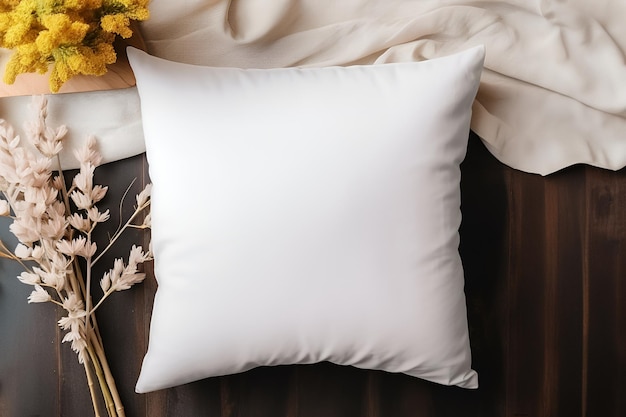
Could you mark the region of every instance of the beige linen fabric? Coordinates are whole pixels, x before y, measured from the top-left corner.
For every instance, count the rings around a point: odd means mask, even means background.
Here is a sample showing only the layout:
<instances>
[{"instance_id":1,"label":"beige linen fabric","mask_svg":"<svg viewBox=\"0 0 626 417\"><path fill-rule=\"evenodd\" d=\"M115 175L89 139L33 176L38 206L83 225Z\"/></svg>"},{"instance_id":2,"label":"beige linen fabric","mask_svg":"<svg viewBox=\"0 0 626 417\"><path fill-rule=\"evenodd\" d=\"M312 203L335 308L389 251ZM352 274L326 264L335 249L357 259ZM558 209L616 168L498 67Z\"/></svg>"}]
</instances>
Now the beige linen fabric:
<instances>
[{"instance_id":1,"label":"beige linen fabric","mask_svg":"<svg viewBox=\"0 0 626 417\"><path fill-rule=\"evenodd\" d=\"M480 44L487 46L486 68L475 104L472 126L495 156L506 164L524 171L546 174L575 163L584 163L617 170L626 164L626 24L626 2L619 0L482 0L231 0L153 0L151 4L152 18L142 26L150 53L172 60L203 65L266 68L273 67L345 65L422 60L446 55Z\"/></svg>"},{"instance_id":2,"label":"beige linen fabric","mask_svg":"<svg viewBox=\"0 0 626 417\"><path fill-rule=\"evenodd\" d=\"M480 44L486 47L485 69L474 108L472 127L498 159L515 168L533 173L548 174L577 162L618 170L626 165L626 23L626 0L238 0L151 0L151 19L141 24L149 53L171 60L204 65L267 68L272 67L341 65L423 60L446 55ZM106 162L145 151L138 108L135 88L131 88L103 101L97 93L81 93L80 101L88 103L89 112L80 112L80 120L73 121L72 112L65 112L61 120L71 128L77 122L71 146L79 146L90 133L99 137ZM23 100L3 97L0 101L0 118L7 118L17 111L20 121L28 114L13 108ZM51 103L62 107L75 98L51 96ZM132 129L120 128L127 123Z\"/></svg>"},{"instance_id":3,"label":"beige linen fabric","mask_svg":"<svg viewBox=\"0 0 626 417\"><path fill-rule=\"evenodd\" d=\"M64 148L60 155L61 168L66 169L78 168L79 164L74 155L74 150L84 146L88 138L92 135L98 139L98 145L104 163L112 162L145 152L145 146L139 100L136 87L124 88L125 89L48 95L48 126L55 128L61 125L68 126L68 132L63 142ZM35 112L31 107L31 96L0 97L0 118L10 123L21 137L25 138L25 124L32 122ZM30 144L24 138L22 144Z\"/></svg>"}]
</instances>

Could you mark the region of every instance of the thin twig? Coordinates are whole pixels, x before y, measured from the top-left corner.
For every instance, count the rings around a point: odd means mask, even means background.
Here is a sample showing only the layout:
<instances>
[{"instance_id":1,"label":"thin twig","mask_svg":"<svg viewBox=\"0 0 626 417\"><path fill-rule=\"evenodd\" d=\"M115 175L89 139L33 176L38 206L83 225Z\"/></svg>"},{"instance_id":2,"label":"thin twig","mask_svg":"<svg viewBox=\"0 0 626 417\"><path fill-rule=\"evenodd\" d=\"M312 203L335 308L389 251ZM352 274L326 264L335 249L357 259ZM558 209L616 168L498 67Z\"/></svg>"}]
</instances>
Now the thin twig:
<instances>
[{"instance_id":1,"label":"thin twig","mask_svg":"<svg viewBox=\"0 0 626 417\"><path fill-rule=\"evenodd\" d=\"M99 308L108 297L110 295L115 291L111 289L109 289L109 290L105 292L101 299L99 301L91 310L88 314L91 315Z\"/></svg>"},{"instance_id":2,"label":"thin twig","mask_svg":"<svg viewBox=\"0 0 626 417\"><path fill-rule=\"evenodd\" d=\"M87 313L86 321L86 325L89 326L91 321L89 320L91 313L90 313L92 302L91 292L92 270L92 263L91 261L92 257L88 256L86 260L86 272L85 305L85 310ZM87 244L91 246L91 234L89 234L87 240ZM91 330L88 326L87 331Z\"/></svg>"},{"instance_id":3,"label":"thin twig","mask_svg":"<svg viewBox=\"0 0 626 417\"><path fill-rule=\"evenodd\" d=\"M122 227L123 221L123 205L130 190L138 178L134 178L130 183L124 192L121 198L119 206L119 222L118 226L113 235L115 235L119 233Z\"/></svg>"},{"instance_id":4,"label":"thin twig","mask_svg":"<svg viewBox=\"0 0 626 417\"><path fill-rule=\"evenodd\" d=\"M103 372L100 359L96 352L102 348L97 344L93 345L90 337L86 342L91 364L93 364L96 375L98 379L108 415L111 417L117 417L115 411L114 402L110 392L110 388L105 375ZM88 334L92 335L94 333L89 331Z\"/></svg>"},{"instance_id":5,"label":"thin twig","mask_svg":"<svg viewBox=\"0 0 626 417\"><path fill-rule=\"evenodd\" d=\"M127 221L122 228L117 231L111 239L109 243L96 258L92 261L92 266L96 264L100 259L113 245L125 230L132 225L132 221L145 209L151 204L149 199L148 201L138 208L135 211L131 217Z\"/></svg>"},{"instance_id":6,"label":"thin twig","mask_svg":"<svg viewBox=\"0 0 626 417\"><path fill-rule=\"evenodd\" d=\"M117 389L115 381L109 367L104 350L95 333L96 332L90 332L90 338L97 341L93 344L101 366L101 370L103 371L107 386L115 406L116 415L119 417L125 417L125 414L123 405Z\"/></svg>"},{"instance_id":7,"label":"thin twig","mask_svg":"<svg viewBox=\"0 0 626 417\"><path fill-rule=\"evenodd\" d=\"M84 361L83 364L85 370L92 403L94 410L95 417L99 417L101 416L99 408L93 380L93 372L89 366L89 361Z\"/></svg>"}]
</instances>

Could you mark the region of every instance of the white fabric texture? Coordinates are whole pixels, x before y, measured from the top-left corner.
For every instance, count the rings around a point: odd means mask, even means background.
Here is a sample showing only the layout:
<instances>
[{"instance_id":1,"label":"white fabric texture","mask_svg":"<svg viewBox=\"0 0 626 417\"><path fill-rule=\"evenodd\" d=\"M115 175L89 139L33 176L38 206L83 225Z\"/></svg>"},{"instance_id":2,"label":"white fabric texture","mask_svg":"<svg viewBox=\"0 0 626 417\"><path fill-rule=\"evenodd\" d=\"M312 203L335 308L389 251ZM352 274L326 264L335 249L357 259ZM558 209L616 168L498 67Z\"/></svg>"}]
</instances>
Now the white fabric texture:
<instances>
[{"instance_id":1,"label":"white fabric texture","mask_svg":"<svg viewBox=\"0 0 626 417\"><path fill-rule=\"evenodd\" d=\"M138 96L135 88L118 89L120 90L64 94L48 94L48 124L53 127L64 125L68 126L68 133L63 142L64 148L60 155L62 169L79 169L79 164L74 155L74 150L84 146L88 138L92 135L98 139L98 148L103 157L103 163L111 162L145 152L145 147ZM31 96L0 97L0 118L7 120L22 135L25 123L32 122L36 112L30 108Z\"/></svg>"},{"instance_id":2,"label":"white fabric texture","mask_svg":"<svg viewBox=\"0 0 626 417\"><path fill-rule=\"evenodd\" d=\"M158 288L152 315L149 346L135 390L143 393L208 377L239 372L258 366L329 361L339 364L404 373L439 383L475 389L478 375L472 369L466 314L463 272L458 250L460 220L460 164L465 155L472 104L478 86L485 50L480 46L452 56L419 63L297 69L250 70L202 67L165 61L136 50L128 50L140 97L150 174L152 181L152 239Z\"/></svg>"},{"instance_id":3,"label":"white fabric texture","mask_svg":"<svg viewBox=\"0 0 626 417\"><path fill-rule=\"evenodd\" d=\"M140 25L150 53L170 60L214 66L255 68L341 65L424 60L457 52L478 44L486 45L485 69L475 104L471 126L497 158L509 166L528 172L547 174L576 163L584 163L610 169L620 169L626 165L626 94L621 93L626 87L626 1L616 0L274 0L270 2L259 0L151 0L151 18ZM105 162L141 153L145 148L142 134L127 135L124 129L110 131L108 124L123 125L132 115L134 124L140 118L132 111L119 119L117 109L128 108L127 99L134 89L115 96L117 105L99 105L99 94L82 93L92 110L86 117L74 118L69 113L64 122L71 128L77 122L91 127L89 133L100 138ZM68 148L67 155L88 136L80 133ZM1 112L0 116L17 125Z\"/></svg>"},{"instance_id":4,"label":"white fabric texture","mask_svg":"<svg viewBox=\"0 0 626 417\"><path fill-rule=\"evenodd\" d=\"M150 53L172 60L212 66L255 67L321 66L422 60L450 54L483 43L487 52L484 73L474 109L472 127L496 157L508 165L525 171L546 174L575 163L585 163L615 170L626 165L626 94L619 93L626 88L626 24L626 2L618 0L344 0L255 0L237 1L215 0L153 0L150 5L152 17L142 25Z\"/></svg>"}]
</instances>

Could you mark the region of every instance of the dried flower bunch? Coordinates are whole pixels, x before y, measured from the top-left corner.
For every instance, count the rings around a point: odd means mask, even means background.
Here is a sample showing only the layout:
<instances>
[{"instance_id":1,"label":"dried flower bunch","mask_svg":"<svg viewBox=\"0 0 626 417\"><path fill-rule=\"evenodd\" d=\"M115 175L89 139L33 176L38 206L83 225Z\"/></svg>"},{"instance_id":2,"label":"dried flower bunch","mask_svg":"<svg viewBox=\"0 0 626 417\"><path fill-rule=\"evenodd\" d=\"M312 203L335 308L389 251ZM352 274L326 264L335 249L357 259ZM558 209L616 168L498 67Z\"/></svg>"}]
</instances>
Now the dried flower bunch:
<instances>
[{"instance_id":1,"label":"dried flower bunch","mask_svg":"<svg viewBox=\"0 0 626 417\"><path fill-rule=\"evenodd\" d=\"M43 96L36 96L33 100L37 113L36 121L26 127L27 137L38 152L23 146L20 138L6 121L0 119L0 187L5 199L0 199L0 215L13 218L10 230L20 242L12 252L0 240L0 256L15 260L24 266L24 272L17 278L23 283L35 287L28 298L29 303L51 302L63 309L66 315L57 324L66 332L62 342L69 342L85 368L96 415L100 416L99 405L103 400L109 416L124 416L123 408L107 363L94 313L106 298L116 291L125 290L145 279L145 274L139 271L141 264L152 259L151 251L133 245L127 261L116 259L112 268L100 280L102 295L97 303L92 302L92 269L127 228L149 229L150 184L136 196L136 205L130 217L111 237L108 245L100 250L92 239L95 228L109 219L109 210L102 211L97 207L107 192L107 187L94 184L94 170L101 160L95 138L91 137L83 149L74 153L81 166L68 189L62 170L53 171L53 166L59 163L59 154L63 147L62 140L68 131L64 126L54 129L47 126L47 99ZM99 395L94 384L96 379L100 390ZM87 266L82 270L79 259Z\"/></svg>"},{"instance_id":2,"label":"dried flower bunch","mask_svg":"<svg viewBox=\"0 0 626 417\"><path fill-rule=\"evenodd\" d=\"M101 76L107 72L107 65L117 61L113 43L117 35L128 39L132 34L130 27L131 20L140 21L148 19L149 13L147 6L148 0L0 0L0 47L16 50L6 66L4 81L8 84L13 84L18 74L30 72L46 73L52 63L52 70L49 81L51 90L56 93L63 84L75 75L80 74Z\"/></svg>"}]
</instances>

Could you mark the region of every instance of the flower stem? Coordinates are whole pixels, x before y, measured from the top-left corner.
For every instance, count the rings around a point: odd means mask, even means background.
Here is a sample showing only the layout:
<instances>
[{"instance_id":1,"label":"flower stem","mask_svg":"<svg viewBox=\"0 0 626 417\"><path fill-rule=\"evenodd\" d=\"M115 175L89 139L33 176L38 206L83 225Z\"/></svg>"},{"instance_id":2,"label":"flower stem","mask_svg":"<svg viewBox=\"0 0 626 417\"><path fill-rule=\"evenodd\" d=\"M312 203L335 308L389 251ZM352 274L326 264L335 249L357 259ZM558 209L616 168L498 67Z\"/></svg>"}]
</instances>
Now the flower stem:
<instances>
[{"instance_id":1,"label":"flower stem","mask_svg":"<svg viewBox=\"0 0 626 417\"><path fill-rule=\"evenodd\" d=\"M138 207L132 215L127 221L114 235L111 239L109 243L96 258L92 261L92 266L96 264L98 261L113 245L125 230L132 225L132 222L137 216L141 212L150 205L150 201L145 203L140 207Z\"/></svg>"},{"instance_id":2,"label":"flower stem","mask_svg":"<svg viewBox=\"0 0 626 417\"><path fill-rule=\"evenodd\" d=\"M98 336L99 331L96 323L94 331L89 332L90 338L96 354L101 365L101 370L104 374L106 384L110 391L110 395L114 403L116 416L121 417L125 417L124 408L112 374L108 365L108 364L103 347Z\"/></svg>"},{"instance_id":3,"label":"flower stem","mask_svg":"<svg viewBox=\"0 0 626 417\"><path fill-rule=\"evenodd\" d=\"M66 208L66 213L71 214L71 210L69 200L69 196L65 180L64 173L61 167L61 162L60 155L58 154L56 155L58 167L58 172L61 179L62 188L61 191L63 199L63 202Z\"/></svg>"},{"instance_id":4,"label":"flower stem","mask_svg":"<svg viewBox=\"0 0 626 417\"><path fill-rule=\"evenodd\" d=\"M92 272L91 270L92 266L91 264L92 258L90 255L86 260L86 277L85 300L85 311L87 312L86 323L87 327L87 331L91 331L91 320L90 322L92 301L91 292L91 278ZM91 237L89 234L88 239L88 245L91 241Z\"/></svg>"},{"instance_id":5,"label":"flower stem","mask_svg":"<svg viewBox=\"0 0 626 417\"><path fill-rule=\"evenodd\" d=\"M93 372L90 366L88 361L83 362L83 363L88 383L88 387L90 392L92 403L94 410L95 417L100 417L99 405L95 390L93 379Z\"/></svg>"},{"instance_id":6,"label":"flower stem","mask_svg":"<svg viewBox=\"0 0 626 417\"><path fill-rule=\"evenodd\" d=\"M110 295L115 291L111 290L107 290L109 291L105 292L101 299L99 301L89 312L90 315L93 314L108 297Z\"/></svg>"},{"instance_id":7,"label":"flower stem","mask_svg":"<svg viewBox=\"0 0 626 417\"><path fill-rule=\"evenodd\" d=\"M80 266L77 260L73 258L73 267L69 274L70 282L73 291L77 294L79 294L79 288L83 295L83 299L87 300L87 295L82 284L82 275ZM69 200L69 196L66 184L64 173L61 167L61 162L59 154L56 155L58 167L59 168L58 172L61 179L60 183L62 184L61 193L67 216L71 215L71 208Z\"/></svg>"},{"instance_id":8,"label":"flower stem","mask_svg":"<svg viewBox=\"0 0 626 417\"><path fill-rule=\"evenodd\" d=\"M110 389L109 382L103 372L100 359L96 353L98 349L98 344L92 344L92 338L86 342L88 343L87 351L88 350L90 361L93 365L100 387L104 399L107 412L110 417L118 417L115 411L115 406ZM94 409L98 406L94 403ZM94 332L89 332L90 336Z\"/></svg>"}]
</instances>

